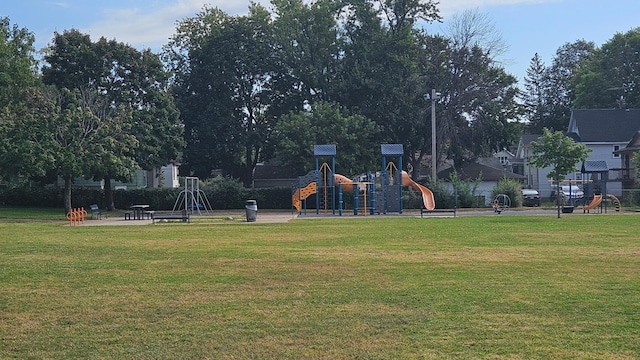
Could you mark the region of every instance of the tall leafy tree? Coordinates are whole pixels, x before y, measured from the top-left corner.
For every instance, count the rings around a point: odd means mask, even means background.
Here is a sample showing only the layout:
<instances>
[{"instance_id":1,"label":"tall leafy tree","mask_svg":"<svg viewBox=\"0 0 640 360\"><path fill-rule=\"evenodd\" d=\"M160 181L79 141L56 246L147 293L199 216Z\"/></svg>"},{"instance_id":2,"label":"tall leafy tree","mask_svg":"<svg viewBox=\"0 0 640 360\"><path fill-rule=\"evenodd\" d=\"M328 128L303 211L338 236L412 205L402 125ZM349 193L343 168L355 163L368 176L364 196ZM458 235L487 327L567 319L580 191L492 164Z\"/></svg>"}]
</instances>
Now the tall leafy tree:
<instances>
[{"instance_id":1,"label":"tall leafy tree","mask_svg":"<svg viewBox=\"0 0 640 360\"><path fill-rule=\"evenodd\" d=\"M575 80L575 95L574 108L606 108L629 107L640 107L640 27L624 33L617 33L608 41L595 51L588 61L581 66Z\"/></svg>"},{"instance_id":2,"label":"tall leafy tree","mask_svg":"<svg viewBox=\"0 0 640 360\"><path fill-rule=\"evenodd\" d=\"M546 101L548 105L549 118L546 122L548 128L553 129L566 129L570 119L572 104L575 99L575 92L574 79L581 68L592 56L596 48L594 43L583 40L579 40L572 43L566 43L557 50L551 65L548 69L549 85L548 91L546 95Z\"/></svg>"},{"instance_id":3,"label":"tall leafy tree","mask_svg":"<svg viewBox=\"0 0 640 360\"><path fill-rule=\"evenodd\" d=\"M28 153L23 154L23 161L38 162L38 168L44 173L50 171L64 179L64 206L67 213L71 208L71 186L73 178L87 174L98 164L102 164L106 161L124 161L118 157L122 151L135 145L135 138L127 133L126 129L130 124L131 109L122 106L109 112L103 116L96 115L92 108L96 94L91 94L86 90L71 90L64 88L59 90L53 86L33 88L23 94L23 100L26 106L22 107L16 112L15 125L20 131L14 138L24 145L21 149L29 149ZM126 169L131 169L135 164L132 159Z\"/></svg>"},{"instance_id":4,"label":"tall leafy tree","mask_svg":"<svg viewBox=\"0 0 640 360\"><path fill-rule=\"evenodd\" d=\"M391 1L377 2L369 1L357 2L349 2L345 10L342 33L345 42L344 55L337 98L340 103L376 122L384 131L379 142L400 143L405 144L406 159L414 166L414 176L419 176L420 162L429 146L426 140L430 133L426 120L424 94L431 91L425 88L425 75L428 70L435 68L431 60L438 64L443 60L431 46L441 49L443 44L439 40L423 36L413 28L418 19L433 21L440 19L434 3L427 1Z\"/></svg>"},{"instance_id":5,"label":"tall leafy tree","mask_svg":"<svg viewBox=\"0 0 640 360\"><path fill-rule=\"evenodd\" d=\"M438 129L439 153L445 154L458 165L481 156L487 156L512 144L520 136L520 128L515 122L521 114L521 109L516 100L518 92L515 77L507 73L490 58L483 48L475 47L455 49L450 52L450 59L446 66L447 70L444 74L444 82L440 85L444 98L441 104L442 110L438 117L440 124Z\"/></svg>"},{"instance_id":6,"label":"tall leafy tree","mask_svg":"<svg viewBox=\"0 0 640 360\"><path fill-rule=\"evenodd\" d=\"M273 0L275 20L273 24L275 36L275 55L285 71L274 80L275 87L281 87L280 93L285 94L289 97L288 109L301 110L303 105L319 101L331 101L334 96L334 89L341 61L341 49L345 46L339 36L339 29L336 17L341 6L336 0L324 0L316 1L310 4L302 0Z\"/></svg>"},{"instance_id":7,"label":"tall leafy tree","mask_svg":"<svg viewBox=\"0 0 640 360\"><path fill-rule=\"evenodd\" d=\"M546 67L537 52L532 59L525 78L525 90L522 95L523 102L526 109L525 118L528 122L529 132L540 133L544 127L555 130L563 130L567 127L571 112L572 104L575 99L575 87L576 75L584 66L594 53L595 49L594 43L582 40L571 43L566 43L557 50L550 67Z\"/></svg>"},{"instance_id":8,"label":"tall leafy tree","mask_svg":"<svg viewBox=\"0 0 640 360\"><path fill-rule=\"evenodd\" d=\"M139 51L128 45L112 40L101 38L96 42L92 42L89 36L73 29L55 34L53 42L44 58L46 63L42 70L43 80L46 84L54 85L59 89L64 89L81 94L82 105L102 121L106 121L108 117L121 116L115 113L123 109L129 109L131 115L121 118L130 122L126 126L111 129L114 133L105 135L105 140L118 139L121 134L131 135L135 137L135 145L120 146L118 151L107 152L100 157L103 161L94 162L84 175L105 179L105 195L108 208L113 208L113 200L111 190L111 179L123 180L129 178L133 170L139 166L147 169L165 164L177 158L183 146L183 127L180 121L177 110L167 90L168 74L164 69L159 57L148 50Z\"/></svg>"},{"instance_id":9,"label":"tall leafy tree","mask_svg":"<svg viewBox=\"0 0 640 360\"><path fill-rule=\"evenodd\" d=\"M34 157L29 161L18 160L19 155L32 152L31 144L20 142L18 136L23 130L16 126L16 118L15 113L19 107L24 106L20 101L22 93L37 83L35 52L33 46L34 36L29 30L10 23L10 19L6 17L0 17L0 177L19 174L27 176L33 173L41 173L42 169ZM33 164L34 167L27 166Z\"/></svg>"},{"instance_id":10,"label":"tall leafy tree","mask_svg":"<svg viewBox=\"0 0 640 360\"><path fill-rule=\"evenodd\" d=\"M305 174L314 168L314 161L313 146L317 144L335 144L338 150L336 158L336 166L340 172L348 176L353 176L365 173L378 166L379 156L376 152L379 146L380 127L370 120L361 115L355 114L350 114L348 110L335 103L316 102L309 111L293 112L283 116L276 129L279 139L276 155L282 166L288 170L290 176Z\"/></svg>"},{"instance_id":11,"label":"tall leafy tree","mask_svg":"<svg viewBox=\"0 0 640 360\"><path fill-rule=\"evenodd\" d=\"M0 109L16 101L23 90L33 85L37 82L35 52L33 45L35 39L33 34L28 29L19 27L15 24L11 25L9 17L0 17L0 60L0 99Z\"/></svg>"},{"instance_id":12,"label":"tall leafy tree","mask_svg":"<svg viewBox=\"0 0 640 360\"><path fill-rule=\"evenodd\" d=\"M252 5L247 16L228 16L218 9L206 8L194 18L183 21L178 28L178 32L165 51L177 71L175 89L187 131L187 145L185 156L190 172L202 177L208 177L213 169L222 168L229 174L240 177L247 186L251 183L254 169L257 162L262 159L265 146L269 141L275 120L283 108L282 103L286 98L281 95L282 87L275 87L274 83L283 73L281 63L275 59L273 26L270 14L260 5Z\"/></svg>"}]
</instances>

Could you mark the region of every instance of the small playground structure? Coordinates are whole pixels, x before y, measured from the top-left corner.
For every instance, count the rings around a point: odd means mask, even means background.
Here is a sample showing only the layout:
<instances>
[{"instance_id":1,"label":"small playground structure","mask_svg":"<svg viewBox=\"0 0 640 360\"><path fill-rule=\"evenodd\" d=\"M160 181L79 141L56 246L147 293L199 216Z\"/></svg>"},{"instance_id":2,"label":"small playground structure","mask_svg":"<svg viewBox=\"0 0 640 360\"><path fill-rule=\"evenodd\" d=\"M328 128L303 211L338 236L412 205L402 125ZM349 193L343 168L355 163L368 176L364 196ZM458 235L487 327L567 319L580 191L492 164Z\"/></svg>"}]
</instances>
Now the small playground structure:
<instances>
[{"instance_id":1,"label":"small playground structure","mask_svg":"<svg viewBox=\"0 0 640 360\"><path fill-rule=\"evenodd\" d=\"M378 172L365 174L353 179L335 172L335 165L336 145L314 145L314 152L316 169L303 176L298 177L297 183L292 190L292 205L299 213L306 212L310 201L315 199L315 214L322 214L342 215L345 207L345 192L351 194L353 201L353 215L362 215L386 214L390 212L403 213L402 188L408 186L421 193L424 209L431 212L436 208L433 193L427 188L413 181L407 173L398 168L395 164L402 164L403 144L381 144L382 170Z\"/></svg>"},{"instance_id":2,"label":"small playground structure","mask_svg":"<svg viewBox=\"0 0 640 360\"><path fill-rule=\"evenodd\" d=\"M607 193L607 186L609 169L606 161L585 161L582 165L581 169L582 179L566 179L561 181L556 185L568 184L570 193L572 193L571 187L581 184L584 195L583 204L582 208L584 213L588 213L592 210L602 213L607 213L607 204L612 203L616 213L622 210L621 202L615 195ZM572 208L574 204L566 204L571 206ZM553 184L555 182L549 181Z\"/></svg>"},{"instance_id":3,"label":"small playground structure","mask_svg":"<svg viewBox=\"0 0 640 360\"><path fill-rule=\"evenodd\" d=\"M176 201L172 210L172 213L185 211L185 214L196 215L203 215L203 211L206 215L210 215L212 211L211 205L204 191L200 190L198 177L186 177L184 188L177 196Z\"/></svg>"},{"instance_id":4,"label":"small playground structure","mask_svg":"<svg viewBox=\"0 0 640 360\"><path fill-rule=\"evenodd\" d=\"M510 208L511 206L511 201L510 197L506 194L497 194L492 202L492 206L495 212L499 214L504 211Z\"/></svg>"}]
</instances>

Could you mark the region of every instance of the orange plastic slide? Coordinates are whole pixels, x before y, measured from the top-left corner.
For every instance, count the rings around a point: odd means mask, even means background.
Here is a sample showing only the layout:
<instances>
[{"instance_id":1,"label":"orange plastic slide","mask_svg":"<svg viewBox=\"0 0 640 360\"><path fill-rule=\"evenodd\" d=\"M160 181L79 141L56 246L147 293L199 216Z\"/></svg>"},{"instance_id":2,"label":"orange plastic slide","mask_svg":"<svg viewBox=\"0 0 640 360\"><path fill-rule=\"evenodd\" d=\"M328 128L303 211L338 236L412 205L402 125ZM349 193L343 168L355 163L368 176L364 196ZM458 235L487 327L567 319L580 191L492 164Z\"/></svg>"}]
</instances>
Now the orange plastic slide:
<instances>
[{"instance_id":1,"label":"orange plastic slide","mask_svg":"<svg viewBox=\"0 0 640 360\"><path fill-rule=\"evenodd\" d=\"M594 209L601 204L603 198L601 194L596 194L593 199L591 203L583 207L583 211L587 211L593 209Z\"/></svg>"},{"instance_id":2,"label":"orange plastic slide","mask_svg":"<svg viewBox=\"0 0 640 360\"><path fill-rule=\"evenodd\" d=\"M422 196L423 202L425 209L430 210L430 211L435 209L435 203L434 196L431 190L422 185L417 183L411 179L407 172L402 171L402 186L408 186L412 188L421 192Z\"/></svg>"},{"instance_id":3,"label":"orange plastic slide","mask_svg":"<svg viewBox=\"0 0 640 360\"><path fill-rule=\"evenodd\" d=\"M345 191L349 192L353 192L354 188L354 184L352 180L342 175L338 174L334 174L334 182L336 186L340 183L342 183L342 189Z\"/></svg>"},{"instance_id":4,"label":"orange plastic slide","mask_svg":"<svg viewBox=\"0 0 640 360\"><path fill-rule=\"evenodd\" d=\"M310 196L316 193L316 184L317 183L313 182L303 188L297 189L292 196L292 202L293 208L294 206L298 212L302 210L301 206L301 202Z\"/></svg>"}]
</instances>

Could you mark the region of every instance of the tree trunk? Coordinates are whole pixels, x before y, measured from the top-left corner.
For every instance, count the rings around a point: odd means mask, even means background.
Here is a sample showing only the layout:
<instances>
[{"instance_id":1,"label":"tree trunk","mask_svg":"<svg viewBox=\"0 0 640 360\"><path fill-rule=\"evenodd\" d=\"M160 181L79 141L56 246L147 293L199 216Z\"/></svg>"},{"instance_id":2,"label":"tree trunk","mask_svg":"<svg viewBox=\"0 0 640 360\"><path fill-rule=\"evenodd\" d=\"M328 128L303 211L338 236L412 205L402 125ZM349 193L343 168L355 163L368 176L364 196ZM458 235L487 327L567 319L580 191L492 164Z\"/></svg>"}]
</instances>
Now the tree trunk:
<instances>
[{"instance_id":1,"label":"tree trunk","mask_svg":"<svg viewBox=\"0 0 640 360\"><path fill-rule=\"evenodd\" d=\"M248 165L244 167L244 173L242 179L244 188L253 188L253 184L254 168L256 167L252 167Z\"/></svg>"},{"instance_id":2,"label":"tree trunk","mask_svg":"<svg viewBox=\"0 0 640 360\"><path fill-rule=\"evenodd\" d=\"M105 202L106 202L105 206L108 211L112 211L115 209L113 197L113 192L111 186L111 178L109 175L105 175L104 178L104 194Z\"/></svg>"},{"instance_id":3,"label":"tree trunk","mask_svg":"<svg viewBox=\"0 0 640 360\"><path fill-rule=\"evenodd\" d=\"M71 211L72 207L72 200L71 202L72 194L72 177L69 175L65 175L64 178L64 190L63 197L65 212L65 214L67 214Z\"/></svg>"}]
</instances>

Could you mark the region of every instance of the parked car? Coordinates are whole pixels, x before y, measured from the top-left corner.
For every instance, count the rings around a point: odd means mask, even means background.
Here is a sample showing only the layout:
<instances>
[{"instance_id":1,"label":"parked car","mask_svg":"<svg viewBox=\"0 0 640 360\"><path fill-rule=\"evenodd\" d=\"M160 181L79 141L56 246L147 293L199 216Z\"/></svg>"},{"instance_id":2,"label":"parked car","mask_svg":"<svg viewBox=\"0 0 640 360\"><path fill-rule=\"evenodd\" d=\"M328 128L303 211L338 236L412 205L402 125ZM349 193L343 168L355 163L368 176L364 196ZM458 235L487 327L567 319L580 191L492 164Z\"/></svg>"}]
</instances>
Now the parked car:
<instances>
[{"instance_id":1,"label":"parked car","mask_svg":"<svg viewBox=\"0 0 640 360\"><path fill-rule=\"evenodd\" d=\"M560 196L560 200L561 204L572 204L576 205L583 204L584 198L584 193L581 188L577 185L562 185L560 187L561 191ZM557 187L552 187L550 199L552 202L556 202L556 191Z\"/></svg>"},{"instance_id":2,"label":"parked car","mask_svg":"<svg viewBox=\"0 0 640 360\"><path fill-rule=\"evenodd\" d=\"M541 201L540 196L538 191L534 189L523 189L521 190L522 196L522 202L523 206L539 206L541 205Z\"/></svg>"}]
</instances>

